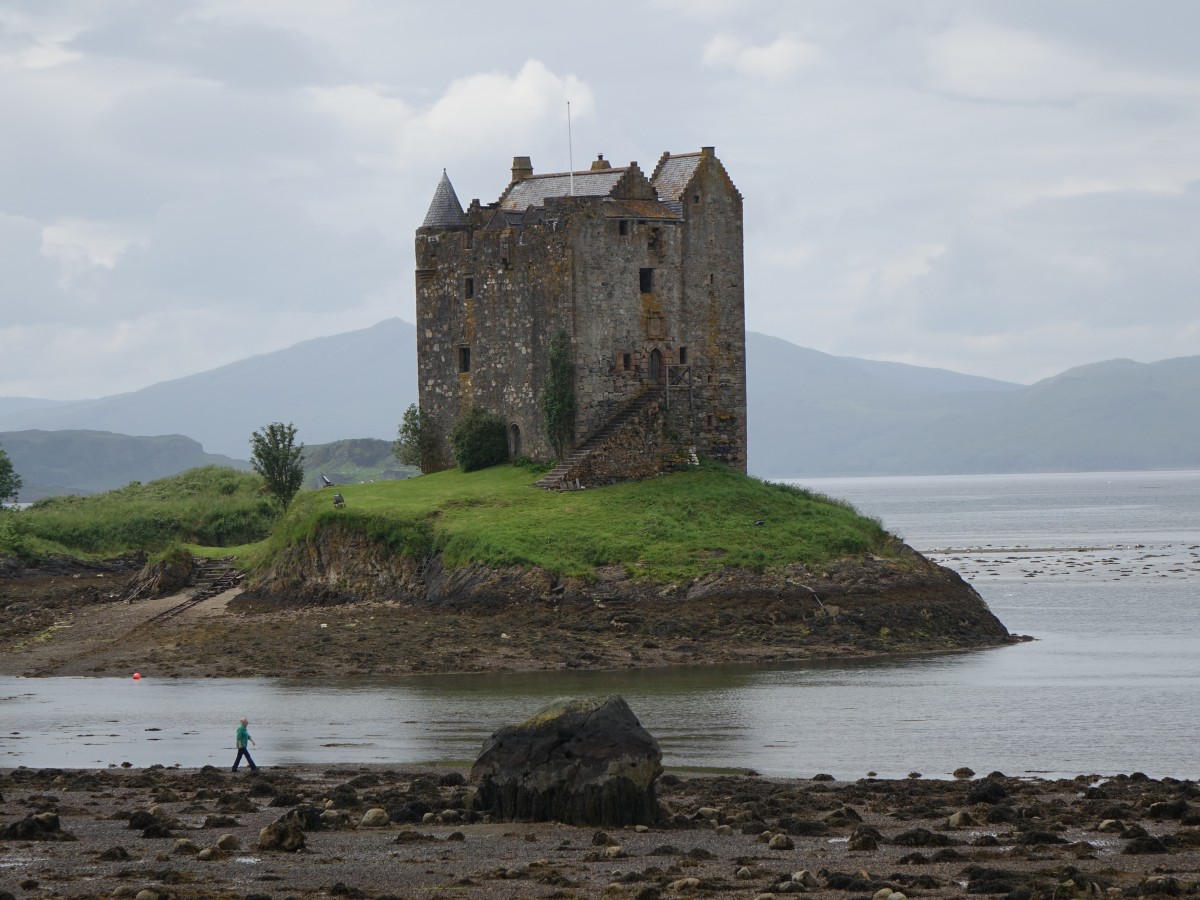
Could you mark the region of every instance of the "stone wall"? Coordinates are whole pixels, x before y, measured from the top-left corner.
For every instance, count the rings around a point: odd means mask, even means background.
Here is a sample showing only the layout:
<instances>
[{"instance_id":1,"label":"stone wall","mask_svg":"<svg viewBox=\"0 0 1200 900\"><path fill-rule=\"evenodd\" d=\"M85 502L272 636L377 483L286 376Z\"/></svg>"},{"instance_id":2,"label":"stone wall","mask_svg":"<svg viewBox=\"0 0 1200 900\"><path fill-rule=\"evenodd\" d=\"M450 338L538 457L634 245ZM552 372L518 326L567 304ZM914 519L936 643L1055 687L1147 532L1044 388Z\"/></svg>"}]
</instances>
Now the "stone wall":
<instances>
[{"instance_id":1,"label":"stone wall","mask_svg":"<svg viewBox=\"0 0 1200 900\"><path fill-rule=\"evenodd\" d=\"M511 450L544 460L553 457L535 398L546 375L549 336L560 327L570 334L578 409L575 446L581 445L648 386L665 379L668 369L689 381L688 406L672 418L681 443L745 472L746 458L744 324L741 198L716 156L704 154L682 199L682 213L655 199L654 189L634 164L622 179L622 197L549 197L537 214L518 222L496 206L472 204L463 227L418 230L416 238L419 401L444 439L467 406L477 404L499 413L509 425ZM639 477L648 458L638 436L627 430L628 454L614 444L606 472L632 466L623 477ZM443 445L443 464L452 464L448 445Z\"/></svg>"}]
</instances>

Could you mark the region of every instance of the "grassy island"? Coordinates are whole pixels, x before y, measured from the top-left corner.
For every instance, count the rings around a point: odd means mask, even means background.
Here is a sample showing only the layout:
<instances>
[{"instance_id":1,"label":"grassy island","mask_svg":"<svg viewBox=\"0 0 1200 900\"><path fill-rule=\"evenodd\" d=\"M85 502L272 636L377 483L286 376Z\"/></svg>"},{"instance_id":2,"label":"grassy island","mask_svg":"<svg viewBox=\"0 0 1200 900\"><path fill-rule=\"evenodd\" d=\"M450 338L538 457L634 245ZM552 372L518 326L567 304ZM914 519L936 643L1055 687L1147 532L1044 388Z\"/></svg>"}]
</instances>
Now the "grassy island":
<instances>
[{"instance_id":1,"label":"grassy island","mask_svg":"<svg viewBox=\"0 0 1200 900\"><path fill-rule=\"evenodd\" d=\"M1002 644L1013 639L975 591L954 572L930 562L847 504L800 489L743 476L718 466L703 465L671 475L573 492L547 492L532 486L538 473L519 466L501 466L467 474L459 471L300 493L283 517L253 475L211 467L89 498L55 498L0 517L0 659L0 671L26 675L123 673L136 665L143 675L313 675L614 668L731 662L763 663L836 656L953 650ZM215 567L227 573L230 559L246 576L238 589L200 589ZM196 556L225 562L196 564Z\"/></svg>"},{"instance_id":2,"label":"grassy island","mask_svg":"<svg viewBox=\"0 0 1200 900\"><path fill-rule=\"evenodd\" d=\"M727 566L758 571L797 562L815 566L847 555L888 552L889 537L878 521L862 517L848 504L785 485L766 483L714 465L652 479L572 492L547 492L530 486L536 475L516 466L501 466L465 474L456 469L401 482L384 482L339 488L347 506L334 509L329 491L304 494L272 537L259 547L245 548L258 565L288 544L311 540L327 527L358 531L402 554L422 557L439 552L447 569L473 564L492 568L535 567L557 575L590 580L599 566L623 566L636 576L655 581L691 579Z\"/></svg>"},{"instance_id":3,"label":"grassy island","mask_svg":"<svg viewBox=\"0 0 1200 900\"><path fill-rule=\"evenodd\" d=\"M888 555L891 538L876 520L861 516L848 504L788 485L765 482L712 465L663 477L574 492L547 492L531 486L537 475L518 466L501 466L470 473L451 470L418 478L338 487L346 507L333 508L333 490L301 492L285 518L273 522L274 506L259 490L256 475L210 466L144 485L137 483L94 497L59 497L41 501L0 529L0 554L35 556L62 554L96 558L143 550L155 554L174 544L184 544L200 555L234 555L250 570L262 569L285 546L314 539L327 528L358 532L400 554L423 557L439 552L447 569L470 563L489 567L532 566L561 576L590 579L598 566L624 566L639 577L665 581L694 578L725 567L760 571L797 562L812 566L868 552Z\"/></svg>"}]
</instances>

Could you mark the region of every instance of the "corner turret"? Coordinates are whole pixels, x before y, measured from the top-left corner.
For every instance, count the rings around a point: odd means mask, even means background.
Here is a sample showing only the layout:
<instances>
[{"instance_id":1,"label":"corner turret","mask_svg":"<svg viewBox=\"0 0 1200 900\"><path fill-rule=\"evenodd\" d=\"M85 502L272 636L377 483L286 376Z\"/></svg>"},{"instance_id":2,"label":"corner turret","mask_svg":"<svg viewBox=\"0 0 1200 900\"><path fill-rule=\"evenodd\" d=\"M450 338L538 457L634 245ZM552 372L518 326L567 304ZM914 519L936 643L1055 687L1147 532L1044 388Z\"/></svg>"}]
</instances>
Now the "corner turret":
<instances>
[{"instance_id":1,"label":"corner turret","mask_svg":"<svg viewBox=\"0 0 1200 900\"><path fill-rule=\"evenodd\" d=\"M466 219L460 202L445 170L443 170L443 175L438 185L421 227L426 228L447 229L460 228L466 226Z\"/></svg>"}]
</instances>

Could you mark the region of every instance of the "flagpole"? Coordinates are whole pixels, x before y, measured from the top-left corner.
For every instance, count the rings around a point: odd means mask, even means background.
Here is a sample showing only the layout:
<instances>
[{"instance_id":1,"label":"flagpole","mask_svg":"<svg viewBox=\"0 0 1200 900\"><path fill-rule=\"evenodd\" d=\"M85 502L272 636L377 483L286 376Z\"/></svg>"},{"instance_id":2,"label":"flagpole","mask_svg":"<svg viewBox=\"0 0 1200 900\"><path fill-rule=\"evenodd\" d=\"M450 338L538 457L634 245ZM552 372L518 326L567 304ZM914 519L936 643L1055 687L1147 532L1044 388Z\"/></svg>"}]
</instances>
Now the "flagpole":
<instances>
[{"instance_id":1,"label":"flagpole","mask_svg":"<svg viewBox=\"0 0 1200 900\"><path fill-rule=\"evenodd\" d=\"M568 99L567 104L568 138L569 152L569 185L570 195L574 197L573 166L573 147L571 123L570 102Z\"/></svg>"}]
</instances>

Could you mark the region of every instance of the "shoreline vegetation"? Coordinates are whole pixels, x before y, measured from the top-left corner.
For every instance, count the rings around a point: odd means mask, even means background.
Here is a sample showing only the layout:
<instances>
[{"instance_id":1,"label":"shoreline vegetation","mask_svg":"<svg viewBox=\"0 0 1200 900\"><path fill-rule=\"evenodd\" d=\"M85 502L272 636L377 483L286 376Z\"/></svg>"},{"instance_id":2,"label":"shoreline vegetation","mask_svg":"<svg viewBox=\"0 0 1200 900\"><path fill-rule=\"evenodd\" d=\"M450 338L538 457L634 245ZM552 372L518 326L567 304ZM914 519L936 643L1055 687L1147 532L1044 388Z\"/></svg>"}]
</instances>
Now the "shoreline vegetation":
<instances>
[{"instance_id":1,"label":"shoreline vegetation","mask_svg":"<svg viewBox=\"0 0 1200 900\"><path fill-rule=\"evenodd\" d=\"M795 892L818 898L1007 896L1032 899L1195 895L1200 889L1200 793L1195 782L1133 774L1052 780L958 771L952 780L864 778L846 783L821 774L789 779L666 772L656 783L658 814L649 825L597 829L550 822L496 822L473 808L474 786L458 768L358 765L270 767L269 762L254 774L219 768L0 769L0 894L155 900L233 900L247 897L454 898L528 897L561 898L607 897L646 900L691 895L765 900Z\"/></svg>"},{"instance_id":2,"label":"shoreline vegetation","mask_svg":"<svg viewBox=\"0 0 1200 900\"><path fill-rule=\"evenodd\" d=\"M1016 641L963 578L917 553L846 503L709 465L663 477L574 492L551 493L531 487L537 472L508 464L468 474L452 471L401 481L338 487L346 505L334 507L331 491L304 491L281 518L253 475L211 467L93 497L58 497L0 517L0 675L124 675L132 671L169 676L341 675L626 668L739 662L764 664L805 659L950 651L1000 645ZM201 595L200 583L220 571L240 586Z\"/></svg>"}]
</instances>

